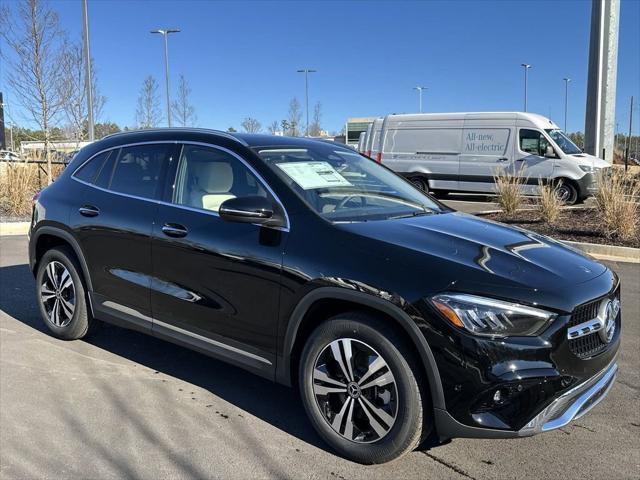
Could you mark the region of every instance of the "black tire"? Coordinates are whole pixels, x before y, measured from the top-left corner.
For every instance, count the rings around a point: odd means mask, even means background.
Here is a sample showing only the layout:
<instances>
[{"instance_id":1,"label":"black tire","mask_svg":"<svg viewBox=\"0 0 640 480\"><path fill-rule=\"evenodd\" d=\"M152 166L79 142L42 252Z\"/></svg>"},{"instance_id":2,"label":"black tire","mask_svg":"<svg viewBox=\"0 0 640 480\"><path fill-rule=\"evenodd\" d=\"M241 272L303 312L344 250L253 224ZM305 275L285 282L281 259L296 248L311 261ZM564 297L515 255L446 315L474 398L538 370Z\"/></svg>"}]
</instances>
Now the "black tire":
<instances>
[{"instance_id":1,"label":"black tire","mask_svg":"<svg viewBox=\"0 0 640 480\"><path fill-rule=\"evenodd\" d=\"M59 246L49 250L44 254L39 263L36 275L36 286L37 298L41 315L45 324L57 338L67 340L73 340L85 337L97 324L90 314L87 304L86 287L81 272L81 268L73 251L69 247ZM50 296L47 289L51 286L47 271L50 264L54 264L54 271L61 271L61 264L68 272L73 285L73 310L71 315L67 315L67 311L59 303L62 314L65 318L59 324L55 323L51 314L52 309L51 302L56 302L57 297L43 302L43 295ZM66 298L68 304L70 299Z\"/></svg>"},{"instance_id":2,"label":"black tire","mask_svg":"<svg viewBox=\"0 0 640 480\"><path fill-rule=\"evenodd\" d=\"M411 176L413 177L409 177L409 180L415 187L424 192L427 193L429 192L429 187L427 179L421 176Z\"/></svg>"},{"instance_id":3,"label":"black tire","mask_svg":"<svg viewBox=\"0 0 640 480\"><path fill-rule=\"evenodd\" d=\"M575 205L578 201L578 191L574 184L570 181L562 179L559 179L556 185L556 194L565 205Z\"/></svg>"},{"instance_id":4,"label":"black tire","mask_svg":"<svg viewBox=\"0 0 640 480\"><path fill-rule=\"evenodd\" d=\"M337 452L348 459L363 464L377 464L391 461L415 449L431 430L433 425L431 408L425 380L412 349L391 327L384 322L361 313L353 312L339 315L328 320L316 328L307 341L301 357L299 372L299 385L304 406L313 426L322 438ZM387 424L377 423L388 428L384 436L364 444L364 430L358 430L356 423L365 424L366 420L363 401L372 391L376 394L368 399L379 404L387 393L371 386L357 397L349 400L351 394L336 393L338 400L344 397L343 410L348 400L355 405L351 409L353 430L359 436L350 440L333 428L322 410L326 412L330 401L323 401L323 408L314 391L314 386L320 384L313 378L316 364L335 340L349 340L350 344L371 347L386 364L384 368L362 383L363 387L373 379L384 377L389 370L392 374L395 388L395 420L389 428ZM354 352L352 366L355 380L359 371L357 353ZM339 430L345 430L349 420L349 416L339 422ZM368 409L370 415L374 410ZM374 357L363 357L369 360Z\"/></svg>"}]
</instances>

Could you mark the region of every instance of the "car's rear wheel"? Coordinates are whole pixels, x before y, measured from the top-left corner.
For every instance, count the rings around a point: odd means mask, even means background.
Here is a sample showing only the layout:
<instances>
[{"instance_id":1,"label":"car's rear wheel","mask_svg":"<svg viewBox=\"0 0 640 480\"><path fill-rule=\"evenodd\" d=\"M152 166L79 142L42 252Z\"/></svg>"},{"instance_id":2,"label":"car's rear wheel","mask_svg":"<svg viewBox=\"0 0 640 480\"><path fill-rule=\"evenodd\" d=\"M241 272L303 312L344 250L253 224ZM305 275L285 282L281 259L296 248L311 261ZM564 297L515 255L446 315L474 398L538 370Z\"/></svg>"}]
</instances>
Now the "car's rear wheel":
<instances>
[{"instance_id":1,"label":"car's rear wheel","mask_svg":"<svg viewBox=\"0 0 640 480\"><path fill-rule=\"evenodd\" d=\"M404 340L383 322L364 314L350 313L335 317L320 325L311 335L302 353L299 382L304 405L313 425L324 440L343 456L358 463L371 464L388 462L414 449L429 429L431 415L417 362ZM423 425L423 415L427 415L430 421Z\"/></svg>"},{"instance_id":2,"label":"car's rear wheel","mask_svg":"<svg viewBox=\"0 0 640 480\"><path fill-rule=\"evenodd\" d=\"M39 262L36 277L36 285L41 315L46 325L56 337L69 340L81 338L86 335L92 325L93 321L87 309L86 290L80 273L81 271L74 254L68 247L55 247L45 253Z\"/></svg>"},{"instance_id":3,"label":"car's rear wheel","mask_svg":"<svg viewBox=\"0 0 640 480\"><path fill-rule=\"evenodd\" d=\"M409 178L410 182L417 188L422 191L426 193L428 193L429 189L429 187L427 179L421 176L413 176Z\"/></svg>"}]
</instances>

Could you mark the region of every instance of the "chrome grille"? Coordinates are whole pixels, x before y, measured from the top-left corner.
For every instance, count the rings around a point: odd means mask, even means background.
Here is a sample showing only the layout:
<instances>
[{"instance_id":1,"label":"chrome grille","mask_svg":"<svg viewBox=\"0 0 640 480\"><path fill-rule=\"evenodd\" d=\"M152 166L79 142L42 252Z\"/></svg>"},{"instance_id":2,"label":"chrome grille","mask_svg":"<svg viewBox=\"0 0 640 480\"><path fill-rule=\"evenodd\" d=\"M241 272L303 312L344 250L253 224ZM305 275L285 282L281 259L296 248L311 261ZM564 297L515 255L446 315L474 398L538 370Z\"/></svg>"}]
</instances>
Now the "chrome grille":
<instances>
[{"instance_id":1,"label":"chrome grille","mask_svg":"<svg viewBox=\"0 0 640 480\"><path fill-rule=\"evenodd\" d=\"M594 333L577 338L569 340L569 346L571 351L578 357L582 359L590 358L599 354L605 351L609 344L604 342L598 333ZM574 311L569 322L569 328L578 325L594 318L598 315L598 311L600 304L605 297L602 297L586 303L577 307ZM619 288L609 297L620 298ZM617 327L619 327L620 319L620 314L616 320Z\"/></svg>"}]
</instances>

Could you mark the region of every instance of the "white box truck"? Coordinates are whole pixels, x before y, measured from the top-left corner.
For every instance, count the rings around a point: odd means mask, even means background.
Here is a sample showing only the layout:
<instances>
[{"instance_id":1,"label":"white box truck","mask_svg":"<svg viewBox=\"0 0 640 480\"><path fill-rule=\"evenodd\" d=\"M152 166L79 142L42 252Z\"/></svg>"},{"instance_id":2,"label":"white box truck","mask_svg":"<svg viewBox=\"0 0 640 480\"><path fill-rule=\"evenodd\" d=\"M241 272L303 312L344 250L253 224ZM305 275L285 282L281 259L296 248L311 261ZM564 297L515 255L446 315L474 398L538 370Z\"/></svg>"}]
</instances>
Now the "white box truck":
<instances>
[{"instance_id":1,"label":"white box truck","mask_svg":"<svg viewBox=\"0 0 640 480\"><path fill-rule=\"evenodd\" d=\"M601 169L611 167L608 162L584 153L549 119L537 114L521 112L476 112L472 113L446 113L389 115L384 118L378 142L378 157L373 157L395 171L406 176L419 188L441 194L452 192L472 192L495 193L494 176L501 171L507 171L526 178L524 189L526 194L537 194L540 179L543 183L550 182L558 186L558 194L568 205L580 202L595 192L597 176Z\"/></svg>"}]
</instances>

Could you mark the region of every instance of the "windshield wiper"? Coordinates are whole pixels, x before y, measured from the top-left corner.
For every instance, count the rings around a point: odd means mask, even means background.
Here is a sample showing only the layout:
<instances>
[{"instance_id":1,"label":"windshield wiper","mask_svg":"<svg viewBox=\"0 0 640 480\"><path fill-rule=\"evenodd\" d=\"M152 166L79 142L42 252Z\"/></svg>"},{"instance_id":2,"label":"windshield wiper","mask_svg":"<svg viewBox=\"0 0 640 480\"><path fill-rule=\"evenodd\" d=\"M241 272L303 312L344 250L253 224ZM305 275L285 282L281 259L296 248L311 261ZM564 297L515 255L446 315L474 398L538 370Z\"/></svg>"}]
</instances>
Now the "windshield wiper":
<instances>
[{"instance_id":1,"label":"windshield wiper","mask_svg":"<svg viewBox=\"0 0 640 480\"><path fill-rule=\"evenodd\" d=\"M431 215L437 213L433 210L425 210L423 211L417 211L406 214L388 217L389 219L393 219L408 218L420 216Z\"/></svg>"}]
</instances>

